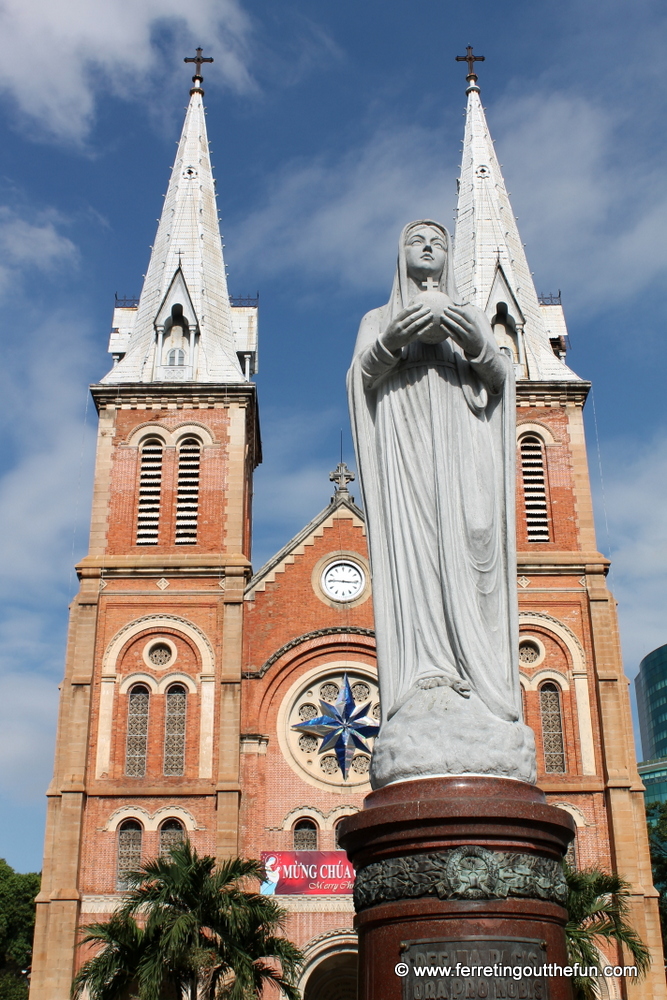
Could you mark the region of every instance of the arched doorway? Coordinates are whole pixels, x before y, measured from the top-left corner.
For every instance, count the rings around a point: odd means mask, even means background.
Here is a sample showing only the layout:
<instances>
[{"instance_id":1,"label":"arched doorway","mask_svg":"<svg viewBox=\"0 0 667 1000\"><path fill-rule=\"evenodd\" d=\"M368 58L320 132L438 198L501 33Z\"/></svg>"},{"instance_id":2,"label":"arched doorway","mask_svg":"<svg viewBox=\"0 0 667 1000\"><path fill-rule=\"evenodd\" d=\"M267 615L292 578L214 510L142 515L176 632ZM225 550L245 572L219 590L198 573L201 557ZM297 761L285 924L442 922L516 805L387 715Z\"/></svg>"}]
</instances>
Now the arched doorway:
<instances>
[{"instance_id":1,"label":"arched doorway","mask_svg":"<svg viewBox=\"0 0 667 1000\"><path fill-rule=\"evenodd\" d=\"M357 951L342 951L334 954L329 954L314 966L307 979L303 994L303 1000L357 1000Z\"/></svg>"}]
</instances>

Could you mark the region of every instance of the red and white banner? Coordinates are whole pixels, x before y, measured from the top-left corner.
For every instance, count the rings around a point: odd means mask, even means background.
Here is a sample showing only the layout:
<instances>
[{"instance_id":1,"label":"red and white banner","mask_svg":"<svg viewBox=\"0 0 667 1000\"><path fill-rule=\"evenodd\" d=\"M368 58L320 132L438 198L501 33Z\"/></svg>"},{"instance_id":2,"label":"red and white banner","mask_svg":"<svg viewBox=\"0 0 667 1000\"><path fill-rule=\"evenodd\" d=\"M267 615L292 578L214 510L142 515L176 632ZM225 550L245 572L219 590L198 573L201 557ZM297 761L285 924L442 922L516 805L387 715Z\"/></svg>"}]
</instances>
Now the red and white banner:
<instances>
[{"instance_id":1,"label":"red and white banner","mask_svg":"<svg viewBox=\"0 0 667 1000\"><path fill-rule=\"evenodd\" d=\"M351 894L354 886L354 870L344 851L266 851L261 853L261 860L265 866L266 878L261 887L261 893L265 895L314 894Z\"/></svg>"}]
</instances>

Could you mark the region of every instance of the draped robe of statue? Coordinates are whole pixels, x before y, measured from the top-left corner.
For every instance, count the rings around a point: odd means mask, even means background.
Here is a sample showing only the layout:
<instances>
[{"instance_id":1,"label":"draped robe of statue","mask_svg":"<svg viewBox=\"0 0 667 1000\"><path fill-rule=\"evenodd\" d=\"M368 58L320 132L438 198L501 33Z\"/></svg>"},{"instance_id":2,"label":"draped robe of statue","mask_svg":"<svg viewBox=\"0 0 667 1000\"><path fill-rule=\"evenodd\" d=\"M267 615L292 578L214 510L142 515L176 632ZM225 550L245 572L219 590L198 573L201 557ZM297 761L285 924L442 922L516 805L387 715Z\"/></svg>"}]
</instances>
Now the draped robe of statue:
<instances>
[{"instance_id":1,"label":"draped robe of statue","mask_svg":"<svg viewBox=\"0 0 667 1000\"><path fill-rule=\"evenodd\" d=\"M382 715L381 731L376 743L371 776L374 786L427 773L495 773L535 781L533 734L522 724L518 664L514 485L515 473L515 387L512 361L498 348L486 318L478 311L485 346L476 357L468 357L451 337L435 345L414 341L395 354L385 348L379 337L418 290L408 275L405 248L407 232L422 224L442 230L448 255L438 287L457 303L449 234L439 224L427 221L408 225L401 234L397 270L389 303L363 317L347 382L351 417L369 538Z\"/></svg>"}]
</instances>

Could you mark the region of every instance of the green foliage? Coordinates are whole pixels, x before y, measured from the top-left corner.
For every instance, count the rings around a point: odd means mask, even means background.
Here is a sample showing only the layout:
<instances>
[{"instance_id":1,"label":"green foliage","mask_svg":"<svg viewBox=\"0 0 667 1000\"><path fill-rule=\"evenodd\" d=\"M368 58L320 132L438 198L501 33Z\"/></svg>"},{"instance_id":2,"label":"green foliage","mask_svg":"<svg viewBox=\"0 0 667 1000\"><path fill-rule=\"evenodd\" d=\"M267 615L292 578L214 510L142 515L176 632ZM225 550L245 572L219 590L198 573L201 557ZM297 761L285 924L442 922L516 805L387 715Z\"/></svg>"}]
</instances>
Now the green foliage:
<instances>
[{"instance_id":1,"label":"green foliage","mask_svg":"<svg viewBox=\"0 0 667 1000\"><path fill-rule=\"evenodd\" d=\"M631 890L630 884L615 874L609 874L595 867L586 868L580 871L572 869L565 864L565 875L568 889L567 908L568 920L565 930L569 964L586 967L599 966L600 960L596 945L604 943L619 945L628 950L642 977L650 969L650 951L627 921L628 911L627 898ZM572 979L575 1000L595 1000L599 996L594 977L580 976Z\"/></svg>"},{"instance_id":2,"label":"green foliage","mask_svg":"<svg viewBox=\"0 0 667 1000\"><path fill-rule=\"evenodd\" d=\"M40 875L36 873L21 874L14 871L4 860L0 860L0 1000L25 1000L28 995L27 979L24 972L30 968L35 918L35 900L40 888Z\"/></svg>"},{"instance_id":3,"label":"green foliage","mask_svg":"<svg viewBox=\"0 0 667 1000\"><path fill-rule=\"evenodd\" d=\"M658 900L663 948L667 955L667 803L656 803L647 807L647 820L653 879L654 885L660 895Z\"/></svg>"},{"instance_id":4,"label":"green foliage","mask_svg":"<svg viewBox=\"0 0 667 1000\"><path fill-rule=\"evenodd\" d=\"M233 858L216 867L215 858L198 855L188 841L172 847L167 857L157 858L126 876L130 888L121 907L108 923L89 925L85 941L102 943L104 948L84 965L73 985L73 997L78 998L87 986L92 1000L123 1000L135 996L142 1000L163 1000L171 992L175 997L184 994L194 1000L256 1000L267 982L274 983L287 1000L300 1000L295 984L303 958L300 951L279 933L286 914L273 900L247 888L248 881L261 880L262 868L260 862ZM139 915L143 929L136 924Z\"/></svg>"}]
</instances>

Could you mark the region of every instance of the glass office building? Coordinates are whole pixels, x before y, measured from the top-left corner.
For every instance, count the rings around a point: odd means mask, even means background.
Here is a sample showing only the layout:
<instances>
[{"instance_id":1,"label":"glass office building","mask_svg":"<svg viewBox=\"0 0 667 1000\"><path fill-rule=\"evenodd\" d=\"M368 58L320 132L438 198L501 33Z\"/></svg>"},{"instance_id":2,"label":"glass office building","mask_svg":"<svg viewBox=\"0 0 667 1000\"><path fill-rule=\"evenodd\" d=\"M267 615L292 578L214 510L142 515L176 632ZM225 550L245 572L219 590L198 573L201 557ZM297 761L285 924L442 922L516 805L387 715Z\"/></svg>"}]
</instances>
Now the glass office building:
<instances>
[{"instance_id":1,"label":"glass office building","mask_svg":"<svg viewBox=\"0 0 667 1000\"><path fill-rule=\"evenodd\" d=\"M667 802L667 643L650 653L641 661L639 672L635 679L635 685L641 736L642 750L644 758L638 769L643 782L646 788L645 797L647 805L656 802Z\"/></svg>"}]
</instances>

